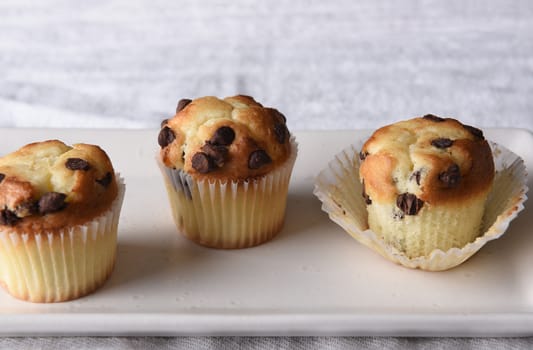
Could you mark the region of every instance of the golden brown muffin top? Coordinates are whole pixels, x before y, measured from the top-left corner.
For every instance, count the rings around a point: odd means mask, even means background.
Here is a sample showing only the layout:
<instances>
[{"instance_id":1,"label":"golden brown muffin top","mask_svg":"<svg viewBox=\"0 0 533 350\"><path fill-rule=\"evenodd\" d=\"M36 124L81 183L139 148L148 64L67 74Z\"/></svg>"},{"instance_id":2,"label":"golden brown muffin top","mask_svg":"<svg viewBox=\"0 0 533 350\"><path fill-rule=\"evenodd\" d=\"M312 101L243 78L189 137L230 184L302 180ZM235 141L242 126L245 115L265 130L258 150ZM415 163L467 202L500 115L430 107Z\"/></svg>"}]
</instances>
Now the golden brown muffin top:
<instances>
[{"instance_id":1,"label":"golden brown muffin top","mask_svg":"<svg viewBox=\"0 0 533 350\"><path fill-rule=\"evenodd\" d=\"M55 232L67 226L81 225L109 209L117 194L117 185L112 165L106 153L98 146L86 144L76 144L70 147L57 139L29 144L12 153L0 158L0 227L9 226L11 231L22 233Z\"/></svg>"},{"instance_id":2,"label":"golden brown muffin top","mask_svg":"<svg viewBox=\"0 0 533 350\"><path fill-rule=\"evenodd\" d=\"M494 176L494 165L491 150L481 130L461 123L455 119L426 115L426 116L403 121L380 128L366 141L360 153L361 164L360 169L360 177L363 182L365 198L368 204L374 201L381 203L395 201L398 207L408 215L415 215L424 203L437 204L452 204L486 192L490 189Z\"/></svg>"},{"instance_id":3,"label":"golden brown muffin top","mask_svg":"<svg viewBox=\"0 0 533 350\"><path fill-rule=\"evenodd\" d=\"M181 169L197 179L223 179L242 180L261 176L275 169L289 158L291 150L290 143L290 134L286 126L286 118L276 109L264 107L249 96L240 95L221 99L209 96L191 100L181 100L178 105L176 114L173 118L164 121L158 139L161 159L167 167Z\"/></svg>"}]
</instances>

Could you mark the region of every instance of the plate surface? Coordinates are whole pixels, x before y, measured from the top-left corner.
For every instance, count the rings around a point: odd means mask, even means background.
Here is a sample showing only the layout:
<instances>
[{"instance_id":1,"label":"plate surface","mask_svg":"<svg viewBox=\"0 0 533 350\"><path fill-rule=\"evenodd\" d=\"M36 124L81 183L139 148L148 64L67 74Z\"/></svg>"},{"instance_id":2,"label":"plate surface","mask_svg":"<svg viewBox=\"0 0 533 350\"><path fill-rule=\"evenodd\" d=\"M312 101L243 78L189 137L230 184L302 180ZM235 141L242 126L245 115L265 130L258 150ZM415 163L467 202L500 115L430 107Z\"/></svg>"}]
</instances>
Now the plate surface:
<instances>
[{"instance_id":1,"label":"plate surface","mask_svg":"<svg viewBox=\"0 0 533 350\"><path fill-rule=\"evenodd\" d=\"M502 238L488 244L467 262L452 270L434 273L407 269L391 263L355 241L321 211L321 203L312 193L314 176L342 149L367 137L368 131L295 132L300 150L291 182L285 226L278 236L267 244L244 250L215 250L198 246L177 234L172 220L162 179L154 160L158 130L0 129L0 154L11 152L25 143L54 138L70 143L83 142L98 144L108 152L116 169L124 176L127 188L119 229L119 245L115 270L109 281L93 294L75 301L55 304L34 304L16 300L0 289L0 335L387 335L496 336L533 335L533 217L530 200ZM533 135L528 131L516 129L485 129L486 137L507 147L525 159L527 169L533 169ZM533 174L529 170L528 186L533 189Z\"/></svg>"}]
</instances>

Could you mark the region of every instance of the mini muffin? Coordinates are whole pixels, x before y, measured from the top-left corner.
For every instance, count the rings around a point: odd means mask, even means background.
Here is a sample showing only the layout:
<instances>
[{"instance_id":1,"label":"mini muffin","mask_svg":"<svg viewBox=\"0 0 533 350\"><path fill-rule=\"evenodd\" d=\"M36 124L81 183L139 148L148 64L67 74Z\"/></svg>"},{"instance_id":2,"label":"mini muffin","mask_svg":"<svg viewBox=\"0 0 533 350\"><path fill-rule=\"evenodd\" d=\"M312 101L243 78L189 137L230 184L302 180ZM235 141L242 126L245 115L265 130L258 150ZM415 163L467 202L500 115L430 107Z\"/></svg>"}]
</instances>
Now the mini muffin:
<instances>
[{"instance_id":1,"label":"mini muffin","mask_svg":"<svg viewBox=\"0 0 533 350\"><path fill-rule=\"evenodd\" d=\"M322 209L352 237L392 261L407 267L433 271L445 270L463 263L489 241L496 239L503 235L510 223L524 207L527 190L527 173L522 159L501 145L485 140L482 131L453 119L428 115L396 123L377 130L363 143L351 145L338 154L316 178L314 194L322 201Z\"/></svg>"},{"instance_id":2,"label":"mini muffin","mask_svg":"<svg viewBox=\"0 0 533 350\"><path fill-rule=\"evenodd\" d=\"M202 245L217 248L244 248L260 244L271 239L281 230L284 219L289 182L297 151L296 143L287 130L285 116L275 109L264 107L251 97L239 95L222 99L214 97L204 97L193 100L181 100L178 105L176 116L163 122L158 141L161 148L158 160L165 182L176 226L188 238Z\"/></svg>"},{"instance_id":3,"label":"mini muffin","mask_svg":"<svg viewBox=\"0 0 533 350\"><path fill-rule=\"evenodd\" d=\"M76 144L70 147L57 139L29 144L0 159L0 283L13 297L34 302L58 302L78 298L91 292L103 284L112 272L115 260L117 228L124 190L124 186L115 174L112 164L106 153L96 145Z\"/></svg>"},{"instance_id":4,"label":"mini muffin","mask_svg":"<svg viewBox=\"0 0 533 350\"><path fill-rule=\"evenodd\" d=\"M379 129L364 144L360 153L361 164L360 171L360 179L363 185L363 193L367 206L369 228L383 237L384 241L410 257L426 256L435 249L447 250L453 247L461 247L475 239L480 233L486 199L491 189L494 177L494 164L490 147L481 130L470 126L466 126L454 119L437 117L432 115L399 122Z\"/></svg>"}]
</instances>

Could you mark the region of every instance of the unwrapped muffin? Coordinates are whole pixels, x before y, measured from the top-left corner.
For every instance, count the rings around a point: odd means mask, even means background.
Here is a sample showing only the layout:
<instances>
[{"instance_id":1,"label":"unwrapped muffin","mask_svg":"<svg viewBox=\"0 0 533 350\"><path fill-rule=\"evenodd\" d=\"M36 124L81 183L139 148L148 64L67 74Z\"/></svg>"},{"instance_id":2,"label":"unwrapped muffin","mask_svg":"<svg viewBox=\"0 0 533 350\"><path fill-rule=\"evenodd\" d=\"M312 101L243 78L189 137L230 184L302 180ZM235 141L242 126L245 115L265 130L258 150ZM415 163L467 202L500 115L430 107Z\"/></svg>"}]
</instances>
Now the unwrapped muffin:
<instances>
[{"instance_id":1,"label":"unwrapped muffin","mask_svg":"<svg viewBox=\"0 0 533 350\"><path fill-rule=\"evenodd\" d=\"M240 95L221 99L214 97L204 97L193 100L180 100L175 117L163 122L158 141L161 149L157 158L165 180L174 219L178 229L188 238L202 245L218 248L241 248L253 246L269 240L282 229L289 182L297 151L297 147L286 126L285 116L275 109L264 107L249 96Z\"/></svg>"},{"instance_id":2,"label":"unwrapped muffin","mask_svg":"<svg viewBox=\"0 0 533 350\"><path fill-rule=\"evenodd\" d=\"M454 119L446 119L430 115L400 122L378 129L363 146L359 156L362 161L360 169L360 177L368 212L368 223L371 230L383 237L384 241L410 257L425 256L435 249L447 250L453 247L461 247L475 239L480 233L485 203L492 186L494 175L494 164L490 147L481 130L465 125Z\"/></svg>"},{"instance_id":3,"label":"unwrapped muffin","mask_svg":"<svg viewBox=\"0 0 533 350\"><path fill-rule=\"evenodd\" d=\"M510 222L522 210L528 188L526 183L527 175L523 159L499 144L485 140L482 131L453 119L427 115L386 126L376 131L365 141L351 145L338 154L316 178L314 194L322 201L322 209L352 237L392 261L407 267L435 271L445 270L459 265L474 254L489 241L499 238L506 230Z\"/></svg>"},{"instance_id":4,"label":"unwrapped muffin","mask_svg":"<svg viewBox=\"0 0 533 350\"><path fill-rule=\"evenodd\" d=\"M7 291L17 298L34 302L58 302L80 297L93 291L104 283L111 273L115 262L117 227L124 190L122 182L116 175L107 154L98 146L85 144L76 144L71 147L58 140L51 140L29 144L10 154L0 158L0 282Z\"/></svg>"}]
</instances>

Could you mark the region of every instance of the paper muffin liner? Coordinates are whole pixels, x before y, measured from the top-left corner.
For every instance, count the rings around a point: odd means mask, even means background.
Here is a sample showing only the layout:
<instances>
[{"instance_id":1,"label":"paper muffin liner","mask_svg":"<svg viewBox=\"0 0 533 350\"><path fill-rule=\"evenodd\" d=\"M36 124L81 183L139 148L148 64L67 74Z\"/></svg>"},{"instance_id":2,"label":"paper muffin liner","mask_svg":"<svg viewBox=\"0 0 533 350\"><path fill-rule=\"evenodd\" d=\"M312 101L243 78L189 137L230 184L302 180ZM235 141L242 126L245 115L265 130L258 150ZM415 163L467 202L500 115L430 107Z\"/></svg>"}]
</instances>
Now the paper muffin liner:
<instances>
[{"instance_id":1,"label":"paper muffin liner","mask_svg":"<svg viewBox=\"0 0 533 350\"><path fill-rule=\"evenodd\" d=\"M356 240L374 250L389 260L410 268L417 268L430 271L439 271L449 269L460 264L469 258L488 242L502 236L510 223L524 207L528 188L526 183L527 177L524 161L518 156L499 144L489 142L493 154L496 172L492 189L488 197L483 217L481 233L476 239L460 248L452 248L446 251L436 249L427 255L414 258L410 258L394 247L385 243L378 235L368 228L367 217L367 211L362 194L362 188L359 178L359 167L360 163L358 147L352 145L342 151L329 163L327 168L321 171L315 180L314 194L322 201L322 209L329 215L330 219L339 225Z\"/></svg>"},{"instance_id":2,"label":"paper muffin liner","mask_svg":"<svg viewBox=\"0 0 533 350\"><path fill-rule=\"evenodd\" d=\"M158 156L157 161L164 178L174 220L178 230L186 237L202 245L215 248L245 248L261 244L271 239L281 230L284 220L289 183L298 148L295 139L291 138L291 154L284 164L268 174L258 178L238 181L211 179L196 180L183 171L166 167Z\"/></svg>"},{"instance_id":3,"label":"paper muffin liner","mask_svg":"<svg viewBox=\"0 0 533 350\"><path fill-rule=\"evenodd\" d=\"M6 228L0 229L0 281L3 287L14 297L27 301L45 303L65 301L81 297L92 292L103 284L110 275L113 269L116 255L117 231L119 218L125 191L124 180L117 175L118 193L109 210L85 224L71 227L66 227L55 233L49 232L17 233Z\"/></svg>"}]
</instances>

